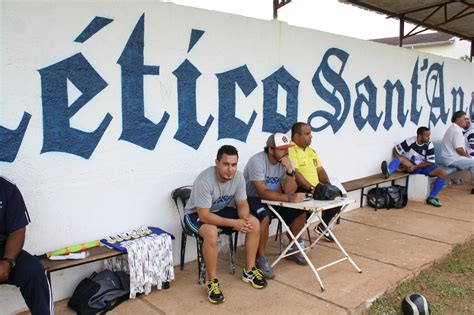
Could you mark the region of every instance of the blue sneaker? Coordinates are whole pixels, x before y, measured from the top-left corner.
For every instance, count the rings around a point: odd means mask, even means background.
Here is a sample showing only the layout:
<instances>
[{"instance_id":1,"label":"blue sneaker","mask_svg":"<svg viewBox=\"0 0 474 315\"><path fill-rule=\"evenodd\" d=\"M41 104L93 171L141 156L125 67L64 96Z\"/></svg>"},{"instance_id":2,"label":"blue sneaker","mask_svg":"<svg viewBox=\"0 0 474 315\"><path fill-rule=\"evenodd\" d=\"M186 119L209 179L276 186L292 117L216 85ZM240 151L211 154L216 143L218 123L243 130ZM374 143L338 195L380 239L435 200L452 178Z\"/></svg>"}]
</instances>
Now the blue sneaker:
<instances>
[{"instance_id":1,"label":"blue sneaker","mask_svg":"<svg viewBox=\"0 0 474 315\"><path fill-rule=\"evenodd\" d=\"M258 267L262 272L265 278L268 279L273 279L275 275L266 257L265 256L261 256L256 259L256 263Z\"/></svg>"},{"instance_id":2,"label":"blue sneaker","mask_svg":"<svg viewBox=\"0 0 474 315\"><path fill-rule=\"evenodd\" d=\"M292 261L300 265L308 265L308 263L307 261L295 245L294 245L290 248L289 252L292 252L297 251L296 253L290 256L285 257L285 259Z\"/></svg>"}]
</instances>

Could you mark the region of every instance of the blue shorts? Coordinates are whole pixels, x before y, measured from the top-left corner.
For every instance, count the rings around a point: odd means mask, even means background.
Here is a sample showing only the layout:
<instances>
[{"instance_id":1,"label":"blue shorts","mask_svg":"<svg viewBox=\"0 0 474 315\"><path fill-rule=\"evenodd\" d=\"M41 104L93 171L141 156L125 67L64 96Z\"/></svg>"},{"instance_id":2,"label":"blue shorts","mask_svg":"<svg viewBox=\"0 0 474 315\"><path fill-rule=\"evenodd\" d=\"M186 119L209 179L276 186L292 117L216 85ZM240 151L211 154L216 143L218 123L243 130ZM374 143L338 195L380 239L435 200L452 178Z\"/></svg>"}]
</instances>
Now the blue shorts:
<instances>
[{"instance_id":1,"label":"blue shorts","mask_svg":"<svg viewBox=\"0 0 474 315\"><path fill-rule=\"evenodd\" d=\"M269 210L268 205L261 202L261 198L257 197L248 197L247 201L249 205L251 214L257 218L261 222L265 217L270 215L271 211ZM289 208L285 207L277 206L272 206L281 216L285 222L288 226L292 223L294 219L306 213L306 211Z\"/></svg>"},{"instance_id":2,"label":"blue shorts","mask_svg":"<svg viewBox=\"0 0 474 315\"><path fill-rule=\"evenodd\" d=\"M194 233L199 234L199 229L203 223L200 220L199 216L197 212L193 213L184 215L184 222L187 228ZM216 212L211 212L224 218L233 219L239 219L238 213L236 209L232 207L226 207ZM231 227L217 227L223 230L226 234L234 232Z\"/></svg>"},{"instance_id":3,"label":"blue shorts","mask_svg":"<svg viewBox=\"0 0 474 315\"><path fill-rule=\"evenodd\" d=\"M417 169L416 170L412 172L407 172L410 174L423 174L427 176L434 170L439 167L438 165L434 164L430 166L425 168Z\"/></svg>"}]
</instances>

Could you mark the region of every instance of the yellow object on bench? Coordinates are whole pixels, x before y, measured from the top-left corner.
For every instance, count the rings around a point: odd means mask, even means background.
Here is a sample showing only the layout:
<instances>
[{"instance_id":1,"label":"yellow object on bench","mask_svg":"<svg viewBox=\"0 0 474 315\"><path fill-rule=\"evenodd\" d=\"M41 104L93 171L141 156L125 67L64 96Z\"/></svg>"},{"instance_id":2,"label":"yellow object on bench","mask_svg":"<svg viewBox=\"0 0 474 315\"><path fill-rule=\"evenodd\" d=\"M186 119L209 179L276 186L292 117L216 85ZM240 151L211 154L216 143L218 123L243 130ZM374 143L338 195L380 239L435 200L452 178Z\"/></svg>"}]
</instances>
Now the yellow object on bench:
<instances>
[{"instance_id":1,"label":"yellow object on bench","mask_svg":"<svg viewBox=\"0 0 474 315\"><path fill-rule=\"evenodd\" d=\"M69 246L64 248L49 252L45 255L48 257L54 256L65 255L76 252L84 251L91 248L98 247L100 246L100 242L99 240L95 240L95 241L88 242L86 243Z\"/></svg>"}]
</instances>

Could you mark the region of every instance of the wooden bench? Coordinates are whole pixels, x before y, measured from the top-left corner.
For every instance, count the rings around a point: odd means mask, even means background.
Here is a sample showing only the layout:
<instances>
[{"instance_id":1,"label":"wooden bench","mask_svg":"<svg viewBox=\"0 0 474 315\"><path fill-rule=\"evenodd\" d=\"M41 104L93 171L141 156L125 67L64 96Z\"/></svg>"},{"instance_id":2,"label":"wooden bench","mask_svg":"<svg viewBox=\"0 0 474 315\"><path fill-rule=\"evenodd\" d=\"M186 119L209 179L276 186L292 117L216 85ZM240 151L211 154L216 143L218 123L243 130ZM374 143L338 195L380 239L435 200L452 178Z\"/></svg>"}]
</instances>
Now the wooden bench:
<instances>
[{"instance_id":1,"label":"wooden bench","mask_svg":"<svg viewBox=\"0 0 474 315\"><path fill-rule=\"evenodd\" d=\"M104 246L88 249L89 256L83 259L59 260L50 260L44 255L40 256L39 259L45 270L49 281L52 287L50 273L61 270L67 269L78 266L114 257L126 254L116 250L110 249ZM163 289L168 289L170 285L169 282L163 282Z\"/></svg>"},{"instance_id":2,"label":"wooden bench","mask_svg":"<svg viewBox=\"0 0 474 315\"><path fill-rule=\"evenodd\" d=\"M61 270L67 269L81 265L103 260L113 257L123 255L120 251L107 248L107 247L102 246L89 249L89 256L83 259L57 260L50 260L44 255L40 256L39 259L45 270L48 278L51 284L50 273Z\"/></svg>"},{"instance_id":3,"label":"wooden bench","mask_svg":"<svg viewBox=\"0 0 474 315\"><path fill-rule=\"evenodd\" d=\"M368 195L364 192L366 188L374 185L378 188L380 183L391 182L393 186L396 180L404 178L406 179L405 187L408 189L408 185L409 175L408 173L396 171L387 179L384 178L383 174L377 174L357 179L341 183L347 192L358 190L360 189L361 191L360 207L364 206L363 205L363 197Z\"/></svg>"}]
</instances>

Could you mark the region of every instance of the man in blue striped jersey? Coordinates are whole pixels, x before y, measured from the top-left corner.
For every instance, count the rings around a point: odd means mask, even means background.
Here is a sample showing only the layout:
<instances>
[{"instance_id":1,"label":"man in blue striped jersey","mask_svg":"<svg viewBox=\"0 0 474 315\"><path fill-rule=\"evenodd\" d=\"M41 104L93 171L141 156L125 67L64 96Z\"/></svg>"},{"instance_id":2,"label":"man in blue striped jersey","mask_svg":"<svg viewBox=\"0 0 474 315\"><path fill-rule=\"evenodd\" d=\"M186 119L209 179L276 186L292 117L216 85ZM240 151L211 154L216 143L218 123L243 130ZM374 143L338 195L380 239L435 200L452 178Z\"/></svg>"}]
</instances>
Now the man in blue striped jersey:
<instances>
[{"instance_id":1,"label":"man in blue striped jersey","mask_svg":"<svg viewBox=\"0 0 474 315\"><path fill-rule=\"evenodd\" d=\"M444 169L435 164L434 146L430 139L430 130L426 127L419 127L417 130L417 135L409 138L398 144L392 150L393 158L389 165L386 161L382 161L381 168L382 172L386 179L388 179L392 173L399 168L403 171L406 171L411 174L423 174L427 176L437 177L429 196L426 201L427 203L437 207L443 206L442 205L437 197L436 197L445 185L448 174Z\"/></svg>"}]
</instances>

